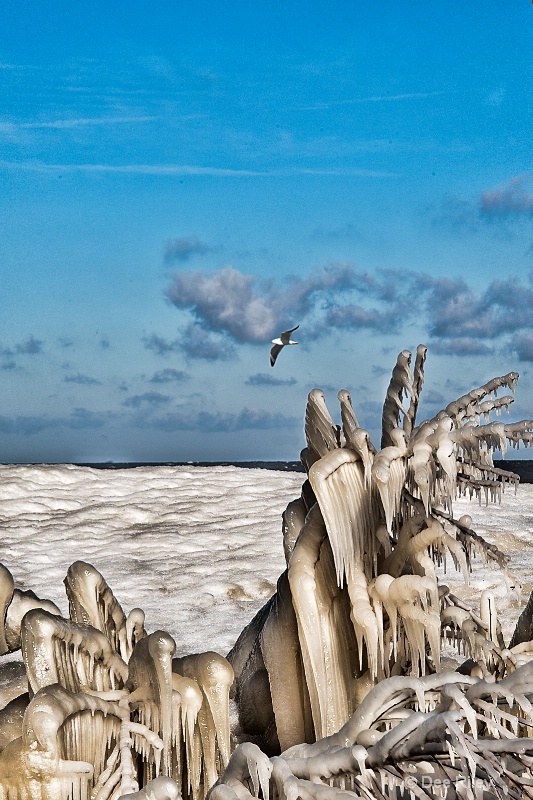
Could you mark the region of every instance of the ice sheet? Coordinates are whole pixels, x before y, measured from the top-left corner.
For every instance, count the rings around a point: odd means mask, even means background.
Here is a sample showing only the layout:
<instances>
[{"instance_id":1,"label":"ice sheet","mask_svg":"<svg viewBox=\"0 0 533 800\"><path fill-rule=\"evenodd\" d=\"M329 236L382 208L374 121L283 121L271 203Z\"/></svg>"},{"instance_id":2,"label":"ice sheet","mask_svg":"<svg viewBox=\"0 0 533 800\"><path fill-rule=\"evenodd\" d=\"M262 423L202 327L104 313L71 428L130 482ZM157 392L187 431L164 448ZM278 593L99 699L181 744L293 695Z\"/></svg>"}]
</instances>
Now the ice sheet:
<instances>
[{"instance_id":1,"label":"ice sheet","mask_svg":"<svg viewBox=\"0 0 533 800\"><path fill-rule=\"evenodd\" d=\"M87 560L102 573L126 612L137 605L145 610L147 630L165 629L177 640L177 655L211 649L226 653L249 620L272 593L284 563L280 518L288 502L299 495L303 474L231 467L145 467L112 471L67 465L53 466L0 466L0 520L1 528L0 561L10 569L19 588L32 589L40 596L54 600L65 614L68 608L63 582L68 566L75 560Z\"/></svg>"},{"instance_id":2,"label":"ice sheet","mask_svg":"<svg viewBox=\"0 0 533 800\"><path fill-rule=\"evenodd\" d=\"M137 605L145 609L147 630L165 629L176 639L178 655L211 649L225 654L262 604L274 592L276 580L285 567L281 534L281 515L288 502L299 495L304 474L232 467L144 467L120 470L100 470L69 465L30 466L0 465L0 559L13 573L16 585L55 601L65 614L68 608L62 583L69 565L76 560L87 560L101 571L126 612ZM454 505L454 517L470 513L475 530L511 556L510 569L523 583L522 606L532 588L533 546L533 485L522 485L516 494L508 488L500 505L480 506L476 500L459 499ZM476 559L469 587L463 587L462 577L455 574L450 560L445 581L477 604L482 588L493 588L506 632L509 636L519 609L497 570Z\"/></svg>"}]
</instances>

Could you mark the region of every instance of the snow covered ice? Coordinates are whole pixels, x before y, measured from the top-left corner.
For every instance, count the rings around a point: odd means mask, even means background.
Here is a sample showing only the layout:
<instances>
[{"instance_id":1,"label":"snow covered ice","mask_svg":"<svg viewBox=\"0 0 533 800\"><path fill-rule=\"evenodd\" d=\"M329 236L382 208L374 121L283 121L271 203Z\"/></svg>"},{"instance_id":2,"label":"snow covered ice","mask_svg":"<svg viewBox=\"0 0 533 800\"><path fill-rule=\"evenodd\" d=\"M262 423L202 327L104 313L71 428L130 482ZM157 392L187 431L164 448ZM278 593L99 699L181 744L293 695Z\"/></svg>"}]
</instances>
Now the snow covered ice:
<instances>
[{"instance_id":1,"label":"snow covered ice","mask_svg":"<svg viewBox=\"0 0 533 800\"><path fill-rule=\"evenodd\" d=\"M79 559L93 564L103 575L126 612L137 606L145 610L147 630L166 629L177 642L177 656L210 648L225 654L265 600L274 593L276 582L285 565L281 531L281 516L288 502L299 495L303 474L231 467L144 467L115 470L101 470L70 465L18 466L0 466L0 518L2 529L0 560L12 572L17 586L54 601L66 616L68 608L63 582L69 565Z\"/></svg>"},{"instance_id":2,"label":"snow covered ice","mask_svg":"<svg viewBox=\"0 0 533 800\"><path fill-rule=\"evenodd\" d=\"M225 654L265 600L274 593L277 579L285 567L280 518L288 503L300 494L303 474L226 466L208 467L166 466L103 470L67 465L4 465L0 467L2 541L0 560L12 572L17 586L54 601L65 615L68 607L63 582L68 566L78 559L90 562L103 574L125 611L138 606L145 610L147 630L166 629L176 641L178 655L209 648ZM480 505L476 499L459 498L454 504L454 517L470 513L474 530L511 557L509 569L523 584L522 601L526 600L532 588L533 524L533 485L522 484L516 493L508 486L500 504ZM500 573L477 558L467 587L449 562L445 582L477 603L481 589L494 589L505 632L510 632L517 615L516 598L510 595Z\"/></svg>"}]
</instances>

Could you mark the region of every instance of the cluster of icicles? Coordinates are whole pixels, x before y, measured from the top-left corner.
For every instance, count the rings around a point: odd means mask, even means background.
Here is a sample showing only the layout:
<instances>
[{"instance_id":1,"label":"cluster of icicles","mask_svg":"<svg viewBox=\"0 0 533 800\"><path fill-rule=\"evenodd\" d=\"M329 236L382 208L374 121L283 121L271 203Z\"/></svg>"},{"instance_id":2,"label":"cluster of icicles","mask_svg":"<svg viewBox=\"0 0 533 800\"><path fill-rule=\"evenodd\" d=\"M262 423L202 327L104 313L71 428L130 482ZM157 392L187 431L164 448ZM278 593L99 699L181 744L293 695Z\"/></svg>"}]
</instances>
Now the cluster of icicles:
<instances>
[{"instance_id":1,"label":"cluster of icicles","mask_svg":"<svg viewBox=\"0 0 533 800\"><path fill-rule=\"evenodd\" d=\"M415 424L427 349L419 346L413 369L409 351L400 352L385 399L380 451L357 421L348 391L340 391L341 425L334 424L319 390L310 392L305 421L307 446L300 455L308 473L300 497L289 504L282 518L287 567L279 579L276 592L243 632L226 658L211 652L175 660L172 637L160 631L147 636L139 608L125 615L101 575L85 563L72 565L65 581L70 605L70 620L61 619L56 609L13 588L7 569L3 577L4 613L0 620L0 653L21 647L31 692L0 710L0 800L116 800L123 796L171 800L181 795L192 800L323 800L445 797L449 799L533 797L533 598L526 605L510 643L504 643L491 592L483 592L479 610L472 609L436 580L436 566L450 559L468 582L471 558L475 552L501 569L508 586L517 589L505 555L473 531L471 517L453 518L453 501L459 492L498 501L507 483L517 484L517 476L493 467L492 452L533 441L533 420L506 425L489 419L511 404L514 396L496 397L500 387L516 388L517 373L497 378L451 403L433 419ZM456 671L441 671L441 647L456 654ZM235 703L239 721L230 732L229 703Z\"/></svg>"},{"instance_id":2,"label":"cluster of icicles","mask_svg":"<svg viewBox=\"0 0 533 800\"><path fill-rule=\"evenodd\" d=\"M182 787L193 800L203 798L228 763L230 754L229 694L234 672L227 660L213 651L174 659L175 641L164 630L147 634L144 628L144 612L136 607L126 616L101 574L89 564L79 561L70 566L65 581L71 619L64 619L55 605L14 587L11 573L0 564L0 612L0 654L21 648L30 692L12 700L0 712L0 800L107 800L125 795L151 800L176 800Z\"/></svg>"}]
</instances>

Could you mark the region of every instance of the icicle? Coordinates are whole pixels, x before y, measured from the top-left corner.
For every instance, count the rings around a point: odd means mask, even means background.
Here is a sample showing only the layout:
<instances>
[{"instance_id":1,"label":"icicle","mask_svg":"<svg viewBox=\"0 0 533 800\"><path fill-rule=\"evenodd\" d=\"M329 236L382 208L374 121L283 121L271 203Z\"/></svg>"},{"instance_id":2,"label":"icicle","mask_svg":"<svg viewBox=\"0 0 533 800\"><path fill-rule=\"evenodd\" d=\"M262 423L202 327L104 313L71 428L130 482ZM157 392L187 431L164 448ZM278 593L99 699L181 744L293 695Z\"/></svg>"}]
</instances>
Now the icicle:
<instances>
[{"instance_id":1,"label":"icicle","mask_svg":"<svg viewBox=\"0 0 533 800\"><path fill-rule=\"evenodd\" d=\"M414 377L410 368L411 354L408 350L403 350L398 356L387 391L382 414L382 433L381 446L382 450L395 443L391 435L392 431L399 426L400 410L405 417L409 417L408 412L402 406L403 393L417 400L412 386Z\"/></svg>"},{"instance_id":2,"label":"icicle","mask_svg":"<svg viewBox=\"0 0 533 800\"><path fill-rule=\"evenodd\" d=\"M309 475L309 480L318 501L326 527L335 560L338 585L342 588L345 574L349 575L354 566L367 563L373 556L375 546L374 532L379 522L377 506L373 492L365 490L362 464L355 453L346 449L339 449L322 458L312 466Z\"/></svg>"},{"instance_id":3,"label":"icicle","mask_svg":"<svg viewBox=\"0 0 533 800\"><path fill-rule=\"evenodd\" d=\"M436 584L433 579L410 575L406 575L398 578L391 582L388 592L390 600L396 607L403 621L410 649L413 675L419 675L419 670L425 671L425 636L427 635L433 660L437 668L440 661L440 615L434 610L428 610L426 595L430 598L430 606L438 609L438 594ZM421 607L414 605L417 600Z\"/></svg>"},{"instance_id":4,"label":"icicle","mask_svg":"<svg viewBox=\"0 0 533 800\"><path fill-rule=\"evenodd\" d=\"M352 571L351 575L348 579L348 589L351 605L351 613L350 613L357 639L359 654L359 667L362 672L363 656L363 641L366 646L366 650L371 678L376 679L378 672L378 666L383 664L383 653L379 651L380 642L378 628L378 621L369 600L366 578L362 569L356 567Z\"/></svg>"},{"instance_id":5,"label":"icicle","mask_svg":"<svg viewBox=\"0 0 533 800\"><path fill-rule=\"evenodd\" d=\"M211 796L220 800L225 800L232 797L225 792L221 792L217 790L229 788L233 789L238 797L243 798L252 797L246 787L248 780L252 782L254 793L253 797L258 798L261 789L264 800L269 800L269 780L272 773L275 781L282 790L290 779L295 779L287 762L281 758L276 758L273 765L257 746L250 742L245 742L237 747L232 754L228 765L223 775L211 793ZM293 797L292 793L288 793L288 797Z\"/></svg>"},{"instance_id":6,"label":"icicle","mask_svg":"<svg viewBox=\"0 0 533 800\"><path fill-rule=\"evenodd\" d=\"M129 657L126 628L126 616L100 572L90 564L82 561L77 561L70 566L64 581L69 602L71 620L80 624L88 624L106 634L113 647L121 656L126 661Z\"/></svg>"},{"instance_id":7,"label":"icicle","mask_svg":"<svg viewBox=\"0 0 533 800\"><path fill-rule=\"evenodd\" d=\"M298 629L307 689L309 693L313 724L317 738L333 733L345 722L348 716L348 700L345 685L338 679L337 666L333 658L331 622L329 615L324 613L319 603L317 582L321 583L315 569L320 555L320 547L326 536L326 531L319 506L315 505L309 513L304 527L297 542L289 564L288 577Z\"/></svg>"},{"instance_id":8,"label":"icicle","mask_svg":"<svg viewBox=\"0 0 533 800\"><path fill-rule=\"evenodd\" d=\"M376 578L370 588L369 593L373 603L376 616L382 661L381 665L383 670L388 670L388 658L386 657L385 648L383 640L383 619L381 607L385 607L388 615L392 633L393 653L395 660L397 655L397 611L396 606L392 601L389 594L390 585L394 579L391 575L384 573Z\"/></svg>"},{"instance_id":9,"label":"icicle","mask_svg":"<svg viewBox=\"0 0 533 800\"><path fill-rule=\"evenodd\" d=\"M198 715L203 702L203 694L197 683L192 679L182 676L174 672L175 665L173 663L172 687L179 693L180 701L183 739L185 743L185 752L188 787L189 791L193 790L194 794L198 792L200 784L201 775L198 762L198 758L195 752L195 733Z\"/></svg>"},{"instance_id":10,"label":"icicle","mask_svg":"<svg viewBox=\"0 0 533 800\"><path fill-rule=\"evenodd\" d=\"M228 661L217 653L208 650L208 652L187 656L174 662L178 669L182 670L187 677L192 678L196 681L205 695L216 733L216 741L219 749L223 768L228 764L230 752L229 697L229 691L234 679L234 672Z\"/></svg>"},{"instance_id":11,"label":"icicle","mask_svg":"<svg viewBox=\"0 0 533 800\"><path fill-rule=\"evenodd\" d=\"M387 529L392 534L393 523L399 511L402 490L405 483L407 468L405 458L407 451L404 432L399 428L395 428L389 432L389 437L394 444L383 449L375 456L372 468L372 478L378 488L384 509Z\"/></svg>"},{"instance_id":12,"label":"icicle","mask_svg":"<svg viewBox=\"0 0 533 800\"><path fill-rule=\"evenodd\" d=\"M76 692L79 688L79 676L76 663L73 659L74 650L79 654L89 655L89 670L83 669L88 687L101 691L105 688L101 680L102 668L106 674L113 668L123 682L127 676L127 667L120 657L112 650L108 640L101 632L89 626L81 626L41 609L33 609L24 616L21 634L23 656L31 689L34 693L44 686L58 683ZM95 662L99 668L94 672Z\"/></svg>"},{"instance_id":13,"label":"icicle","mask_svg":"<svg viewBox=\"0 0 533 800\"><path fill-rule=\"evenodd\" d=\"M481 595L480 606L480 613L482 621L486 625L489 637L495 644L498 644L497 630L498 620L494 593L488 590L484 590Z\"/></svg>"},{"instance_id":14,"label":"icicle","mask_svg":"<svg viewBox=\"0 0 533 800\"><path fill-rule=\"evenodd\" d=\"M368 754L368 750L360 745L354 745L351 750L353 758L356 760L363 782L366 782L367 778L368 771L366 765L366 761Z\"/></svg>"},{"instance_id":15,"label":"icicle","mask_svg":"<svg viewBox=\"0 0 533 800\"><path fill-rule=\"evenodd\" d=\"M305 740L311 733L311 720L307 705L302 699L307 692L303 667L296 614L287 573L283 572L278 580L276 593L269 606L269 612L258 638L260 653L268 674L268 680L278 739L282 751ZM338 685L351 684L353 671L348 645L351 622L344 592L341 596L336 585L333 558L329 544L324 539L319 549L319 561L315 566L315 582L321 605L321 626L325 617L331 631L332 663L338 663ZM246 674L236 669L236 690L238 694L242 677L246 685ZM347 714L351 710L347 700ZM233 659L228 657L234 667Z\"/></svg>"},{"instance_id":16,"label":"icicle","mask_svg":"<svg viewBox=\"0 0 533 800\"><path fill-rule=\"evenodd\" d=\"M371 480L371 468L376 451L370 440L368 431L360 428L353 409L350 394L345 389L338 392L338 397L341 407L341 416L344 436L346 441L346 447L350 448L359 455L363 463L364 469L365 486L369 488Z\"/></svg>"},{"instance_id":17,"label":"icicle","mask_svg":"<svg viewBox=\"0 0 533 800\"><path fill-rule=\"evenodd\" d=\"M146 632L144 627L145 615L143 610L139 608L134 608L129 613L126 620L126 641L127 645L126 650L126 660L129 660L136 643L146 636Z\"/></svg>"},{"instance_id":18,"label":"icicle","mask_svg":"<svg viewBox=\"0 0 533 800\"><path fill-rule=\"evenodd\" d=\"M305 418L305 431L307 446L312 455L311 463L339 447L338 430L331 417L326 405L323 391L314 388L309 394Z\"/></svg>"},{"instance_id":19,"label":"icicle","mask_svg":"<svg viewBox=\"0 0 533 800\"><path fill-rule=\"evenodd\" d=\"M162 754L164 774L169 774L171 758L172 684L172 656L175 651L175 642L166 632L156 631L138 642L133 651L128 665L129 669L127 688L134 691L147 686L153 689L153 699L145 703L140 702L141 715L146 715L143 721L150 728L163 740L164 746Z\"/></svg>"}]
</instances>

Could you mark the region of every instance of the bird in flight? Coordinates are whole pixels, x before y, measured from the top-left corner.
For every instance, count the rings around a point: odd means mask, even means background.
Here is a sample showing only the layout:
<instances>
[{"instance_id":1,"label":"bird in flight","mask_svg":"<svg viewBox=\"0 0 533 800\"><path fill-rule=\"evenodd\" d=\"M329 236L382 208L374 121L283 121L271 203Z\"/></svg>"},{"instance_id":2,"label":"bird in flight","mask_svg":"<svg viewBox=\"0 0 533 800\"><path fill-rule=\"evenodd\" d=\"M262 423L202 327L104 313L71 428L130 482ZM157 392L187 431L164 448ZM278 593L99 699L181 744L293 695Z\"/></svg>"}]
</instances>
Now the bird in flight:
<instances>
[{"instance_id":1,"label":"bird in flight","mask_svg":"<svg viewBox=\"0 0 533 800\"><path fill-rule=\"evenodd\" d=\"M294 331L298 329L299 325L282 333L279 338L271 340L274 345L270 352L270 361L272 368L275 364L278 356L284 346L298 344L298 342L290 340L290 336Z\"/></svg>"}]
</instances>

